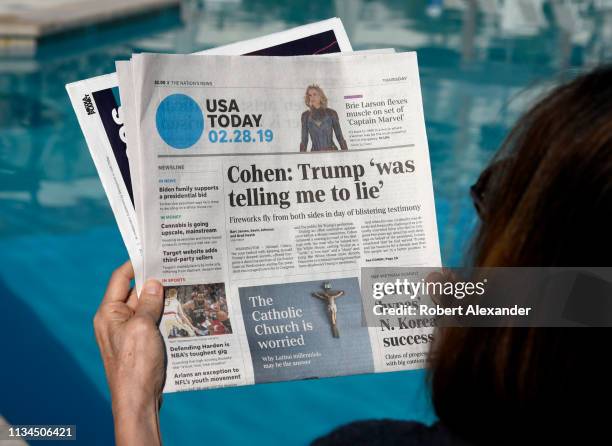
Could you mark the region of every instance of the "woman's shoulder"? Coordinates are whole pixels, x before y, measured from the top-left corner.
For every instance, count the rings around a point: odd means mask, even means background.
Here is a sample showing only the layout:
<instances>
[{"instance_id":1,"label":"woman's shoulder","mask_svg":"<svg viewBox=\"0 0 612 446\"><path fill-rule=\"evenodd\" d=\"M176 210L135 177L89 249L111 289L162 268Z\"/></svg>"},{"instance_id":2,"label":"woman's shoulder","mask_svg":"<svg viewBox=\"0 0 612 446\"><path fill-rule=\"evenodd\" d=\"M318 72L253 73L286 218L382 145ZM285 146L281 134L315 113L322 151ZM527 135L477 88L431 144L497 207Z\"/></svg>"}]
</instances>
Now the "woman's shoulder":
<instances>
[{"instance_id":1,"label":"woman's shoulder","mask_svg":"<svg viewBox=\"0 0 612 446\"><path fill-rule=\"evenodd\" d=\"M458 441L442 426L438 423L430 426L417 422L385 419L381 420L371 420L359 421L338 427L328 434L313 441L311 446L352 446L369 445L391 446L395 445L410 446L427 446L431 445L442 446L466 446L466 444Z\"/></svg>"}]
</instances>

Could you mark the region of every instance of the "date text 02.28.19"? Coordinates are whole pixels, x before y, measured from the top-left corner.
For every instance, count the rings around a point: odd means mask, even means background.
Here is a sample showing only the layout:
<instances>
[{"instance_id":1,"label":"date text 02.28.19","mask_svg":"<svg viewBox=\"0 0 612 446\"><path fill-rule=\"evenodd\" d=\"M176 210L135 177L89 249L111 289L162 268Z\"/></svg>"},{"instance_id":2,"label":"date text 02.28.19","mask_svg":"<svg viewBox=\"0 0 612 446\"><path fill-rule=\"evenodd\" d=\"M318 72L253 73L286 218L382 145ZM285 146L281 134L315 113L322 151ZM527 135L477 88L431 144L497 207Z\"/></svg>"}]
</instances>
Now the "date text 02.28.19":
<instances>
[{"instance_id":1,"label":"date text 02.28.19","mask_svg":"<svg viewBox=\"0 0 612 446\"><path fill-rule=\"evenodd\" d=\"M268 129L260 129L253 131L246 129L242 130L237 129L233 130L210 130L208 133L208 140L212 143L261 143L265 142L267 143L272 142L274 136L272 130Z\"/></svg>"}]
</instances>

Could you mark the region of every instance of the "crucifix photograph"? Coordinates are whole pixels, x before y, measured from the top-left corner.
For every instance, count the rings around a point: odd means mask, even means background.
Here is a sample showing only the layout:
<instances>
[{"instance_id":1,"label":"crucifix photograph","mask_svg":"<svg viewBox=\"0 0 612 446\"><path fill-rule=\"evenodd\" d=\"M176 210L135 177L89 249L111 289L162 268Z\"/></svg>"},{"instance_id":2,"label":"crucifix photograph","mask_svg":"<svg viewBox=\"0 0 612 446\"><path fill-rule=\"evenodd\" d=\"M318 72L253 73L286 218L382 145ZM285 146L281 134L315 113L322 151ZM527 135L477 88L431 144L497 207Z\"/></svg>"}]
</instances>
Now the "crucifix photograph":
<instances>
[{"instance_id":1,"label":"crucifix photograph","mask_svg":"<svg viewBox=\"0 0 612 446\"><path fill-rule=\"evenodd\" d=\"M322 285L323 291L318 291L313 293L312 296L317 298L327 303L327 307L330 319L331 326L332 330L332 334L334 338L339 338L340 336L337 324L337 308L335 300L345 295L345 291L341 290L331 290L331 282L327 281Z\"/></svg>"}]
</instances>

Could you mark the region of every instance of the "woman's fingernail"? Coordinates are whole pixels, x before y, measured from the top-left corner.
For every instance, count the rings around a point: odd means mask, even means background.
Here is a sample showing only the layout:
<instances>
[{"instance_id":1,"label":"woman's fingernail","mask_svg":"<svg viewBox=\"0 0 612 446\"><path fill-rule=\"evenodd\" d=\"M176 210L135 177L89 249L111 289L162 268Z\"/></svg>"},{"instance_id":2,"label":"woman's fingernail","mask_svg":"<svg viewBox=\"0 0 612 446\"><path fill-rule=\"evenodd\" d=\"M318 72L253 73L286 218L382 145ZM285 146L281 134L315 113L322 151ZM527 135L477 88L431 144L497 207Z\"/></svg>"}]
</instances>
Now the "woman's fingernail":
<instances>
[{"instance_id":1,"label":"woman's fingernail","mask_svg":"<svg viewBox=\"0 0 612 446\"><path fill-rule=\"evenodd\" d=\"M150 280L145 283L144 288L144 292L148 294L157 295L161 294L162 290L162 287L160 283L154 280Z\"/></svg>"}]
</instances>

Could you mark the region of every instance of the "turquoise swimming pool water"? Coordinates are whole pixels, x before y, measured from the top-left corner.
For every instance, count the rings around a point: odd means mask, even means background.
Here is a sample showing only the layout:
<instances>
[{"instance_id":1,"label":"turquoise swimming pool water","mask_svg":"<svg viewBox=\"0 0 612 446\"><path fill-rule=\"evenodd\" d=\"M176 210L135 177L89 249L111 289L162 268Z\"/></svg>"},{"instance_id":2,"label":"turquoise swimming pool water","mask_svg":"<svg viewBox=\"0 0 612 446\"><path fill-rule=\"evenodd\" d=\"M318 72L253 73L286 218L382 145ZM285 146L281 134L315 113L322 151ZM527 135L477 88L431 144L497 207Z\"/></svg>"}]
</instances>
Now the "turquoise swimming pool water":
<instances>
[{"instance_id":1,"label":"turquoise swimming pool water","mask_svg":"<svg viewBox=\"0 0 612 446\"><path fill-rule=\"evenodd\" d=\"M309 0L264 1L214 0L188 3L184 9L72 33L43 41L35 57L0 58L0 326L4 359L0 368L0 414L15 424L76 424L80 444L112 444L112 421L103 370L90 324L111 270L128 258L64 88L64 83L114 71L114 60L128 57L134 51L190 52L268 33L338 15L343 21L355 49L386 47L418 51L443 261L452 266L462 263L476 220L467 191L518 115L556 81L612 57L612 7L601 1L550 3L544 0L415 1ZM162 412L162 430L165 444L302 444L340 424L359 419L388 417L434 421L422 371L264 385L167 395Z\"/></svg>"}]
</instances>

